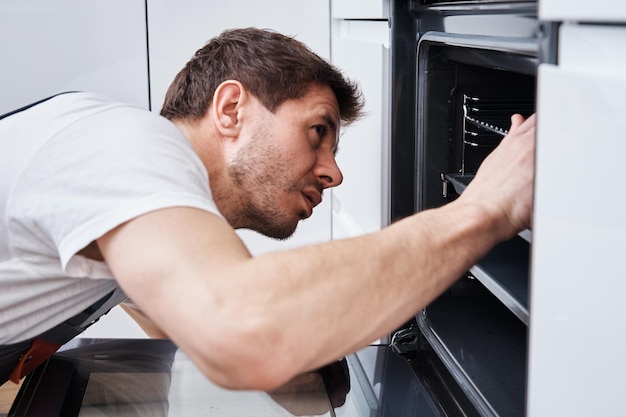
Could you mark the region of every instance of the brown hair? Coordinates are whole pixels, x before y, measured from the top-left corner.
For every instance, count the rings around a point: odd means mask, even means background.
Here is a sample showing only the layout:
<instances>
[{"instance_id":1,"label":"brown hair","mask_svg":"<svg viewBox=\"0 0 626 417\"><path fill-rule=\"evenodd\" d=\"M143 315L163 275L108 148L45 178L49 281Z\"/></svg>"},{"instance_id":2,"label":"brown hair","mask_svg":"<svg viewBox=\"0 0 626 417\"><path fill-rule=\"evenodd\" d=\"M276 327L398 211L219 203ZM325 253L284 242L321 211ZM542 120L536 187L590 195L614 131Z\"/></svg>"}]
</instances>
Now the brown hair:
<instances>
[{"instance_id":1,"label":"brown hair","mask_svg":"<svg viewBox=\"0 0 626 417\"><path fill-rule=\"evenodd\" d=\"M272 112L286 100L299 98L305 95L310 87L315 84L328 85L334 93L338 101L341 120L347 124L359 119L363 106L363 98L357 85L343 76L340 71L310 50L306 45L292 38L272 31L253 28L225 30L196 52L194 56L177 75L168 89L160 115L170 119L187 119L196 120L204 116L212 101L215 90L224 80L233 79L238 81L264 104L266 108Z\"/></svg>"}]
</instances>

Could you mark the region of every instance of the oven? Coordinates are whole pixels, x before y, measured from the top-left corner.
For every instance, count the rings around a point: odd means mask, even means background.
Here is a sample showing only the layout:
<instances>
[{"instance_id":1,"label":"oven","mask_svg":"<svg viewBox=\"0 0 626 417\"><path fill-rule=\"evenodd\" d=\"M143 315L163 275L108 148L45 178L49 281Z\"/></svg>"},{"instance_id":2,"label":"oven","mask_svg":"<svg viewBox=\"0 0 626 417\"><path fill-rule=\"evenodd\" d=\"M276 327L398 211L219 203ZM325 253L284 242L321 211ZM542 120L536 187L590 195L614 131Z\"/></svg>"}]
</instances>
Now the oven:
<instances>
[{"instance_id":1,"label":"oven","mask_svg":"<svg viewBox=\"0 0 626 417\"><path fill-rule=\"evenodd\" d=\"M536 111L537 68L540 61L540 45L551 28L541 25L537 17L537 3L525 1L454 1L421 0L393 2L391 14L391 184L391 218L396 220L418 211L441 206L457 198L471 181L479 165L508 131L511 114L518 113L528 116ZM530 258L533 234L528 230L499 245L394 336L392 343L409 360L436 407L433 416L471 415L512 417L525 415L528 348Z\"/></svg>"},{"instance_id":2,"label":"oven","mask_svg":"<svg viewBox=\"0 0 626 417\"><path fill-rule=\"evenodd\" d=\"M391 345L407 359L435 407L432 416L578 416L623 414L622 388L626 365L626 337L621 329L626 315L622 269L625 201L617 180L623 171L626 78L626 6L622 0L572 1L562 0L399 0L390 2L391 55L390 210L392 221L425 209L444 205L462 193L481 161L500 140L511 113L537 113L537 140L532 234L529 230L498 246L460 278L457 283L393 336Z\"/></svg>"}]
</instances>

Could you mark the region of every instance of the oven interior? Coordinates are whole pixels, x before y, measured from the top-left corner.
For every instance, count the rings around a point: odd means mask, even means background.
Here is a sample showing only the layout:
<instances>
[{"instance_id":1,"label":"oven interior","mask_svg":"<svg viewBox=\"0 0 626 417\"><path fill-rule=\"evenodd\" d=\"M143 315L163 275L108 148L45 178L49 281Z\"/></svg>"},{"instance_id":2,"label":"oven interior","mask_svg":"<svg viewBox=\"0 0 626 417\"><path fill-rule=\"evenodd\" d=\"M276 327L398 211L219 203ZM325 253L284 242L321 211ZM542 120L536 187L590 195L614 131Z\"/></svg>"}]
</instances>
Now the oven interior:
<instances>
[{"instance_id":1,"label":"oven interior","mask_svg":"<svg viewBox=\"0 0 626 417\"><path fill-rule=\"evenodd\" d=\"M471 180L483 159L497 146L510 125L510 116L516 112L528 117L535 109L536 59L528 54L480 47L451 45L444 42L421 40L418 52L416 155L418 211L441 206L456 199ZM526 231L495 248L444 294L416 316L423 350L435 353L480 415L507 416L524 416L527 349L529 258L532 234Z\"/></svg>"}]
</instances>

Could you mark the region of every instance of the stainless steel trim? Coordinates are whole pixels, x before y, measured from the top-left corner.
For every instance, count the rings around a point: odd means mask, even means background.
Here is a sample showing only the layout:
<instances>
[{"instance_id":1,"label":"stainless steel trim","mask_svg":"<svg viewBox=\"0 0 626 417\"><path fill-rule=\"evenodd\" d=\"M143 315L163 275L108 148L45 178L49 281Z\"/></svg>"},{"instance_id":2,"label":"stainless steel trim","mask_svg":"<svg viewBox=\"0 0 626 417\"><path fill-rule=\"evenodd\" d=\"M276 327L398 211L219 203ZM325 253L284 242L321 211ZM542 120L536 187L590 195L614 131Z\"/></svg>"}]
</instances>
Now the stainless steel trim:
<instances>
[{"instance_id":1,"label":"stainless steel trim","mask_svg":"<svg viewBox=\"0 0 626 417\"><path fill-rule=\"evenodd\" d=\"M429 324L426 317L426 311L422 310L417 316L417 323L423 335L456 381L459 382L459 386L478 410L482 417L498 417L498 415L469 376L463 369L461 365L454 357L443 342L439 336Z\"/></svg>"},{"instance_id":2,"label":"stainless steel trim","mask_svg":"<svg viewBox=\"0 0 626 417\"><path fill-rule=\"evenodd\" d=\"M508 52L530 56L537 56L539 48L536 38L522 38L500 37L476 35L466 35L453 33L437 32L428 32L420 37L418 44L418 52L423 42L436 42L446 45L484 49L494 51ZM419 72L419 51L418 53L418 74Z\"/></svg>"}]
</instances>

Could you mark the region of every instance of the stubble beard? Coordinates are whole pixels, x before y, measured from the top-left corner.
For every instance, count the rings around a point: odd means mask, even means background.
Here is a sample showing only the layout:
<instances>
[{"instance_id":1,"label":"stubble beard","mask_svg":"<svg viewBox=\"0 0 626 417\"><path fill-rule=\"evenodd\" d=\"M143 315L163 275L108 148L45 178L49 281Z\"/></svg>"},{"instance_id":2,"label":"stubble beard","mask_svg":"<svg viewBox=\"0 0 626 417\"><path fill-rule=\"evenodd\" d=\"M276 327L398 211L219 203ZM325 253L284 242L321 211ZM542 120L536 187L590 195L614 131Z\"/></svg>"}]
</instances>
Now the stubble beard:
<instances>
[{"instance_id":1,"label":"stubble beard","mask_svg":"<svg viewBox=\"0 0 626 417\"><path fill-rule=\"evenodd\" d=\"M272 146L265 137L256 137L249 146L240 150L232 164L227 171L230 181L236 189L225 191L230 192L229 198L235 196L237 201L233 202L229 222L236 227L249 229L278 240L285 240L292 236L296 229L299 219L306 217L306 212L299 213L299 218L295 219L280 209L277 204L278 197L286 193L301 189L301 184L292 184L288 176L289 170L289 163L280 159L280 152Z\"/></svg>"}]
</instances>

